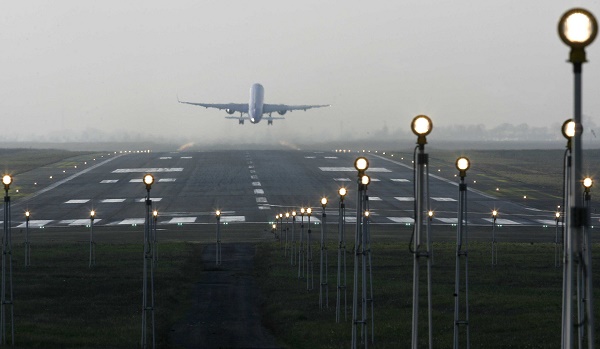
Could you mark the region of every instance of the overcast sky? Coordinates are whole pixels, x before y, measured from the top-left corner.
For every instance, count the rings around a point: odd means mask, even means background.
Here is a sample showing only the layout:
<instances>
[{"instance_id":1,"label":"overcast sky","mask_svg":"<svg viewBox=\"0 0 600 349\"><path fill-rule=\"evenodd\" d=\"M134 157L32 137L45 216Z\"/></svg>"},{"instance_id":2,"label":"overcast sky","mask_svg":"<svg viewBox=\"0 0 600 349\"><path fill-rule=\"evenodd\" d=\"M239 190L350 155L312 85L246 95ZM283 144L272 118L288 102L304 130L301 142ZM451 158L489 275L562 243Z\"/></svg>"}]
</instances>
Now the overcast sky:
<instances>
[{"instance_id":1,"label":"overcast sky","mask_svg":"<svg viewBox=\"0 0 600 349\"><path fill-rule=\"evenodd\" d=\"M557 126L572 115L572 67L566 61L569 51L557 35L557 21L567 9L581 5L600 17L600 2L555 0L449 1L418 0L396 1L325 1L321 0L285 1L152 1L4 1L0 13L2 134L27 138L96 130L106 133L131 132L196 141L276 139L295 139L315 136L339 138L343 134L363 137L383 128L408 130L415 114L428 114L436 126L482 124L491 127L504 123ZM265 103L306 104L332 104L331 108L286 114L287 119L268 128L267 123L238 125L236 120L224 120L225 112L176 103L178 98L205 103L248 102L249 87L257 81L265 87ZM586 118L600 124L600 42L595 42L587 50L589 63L584 65L583 110Z\"/></svg>"}]
</instances>

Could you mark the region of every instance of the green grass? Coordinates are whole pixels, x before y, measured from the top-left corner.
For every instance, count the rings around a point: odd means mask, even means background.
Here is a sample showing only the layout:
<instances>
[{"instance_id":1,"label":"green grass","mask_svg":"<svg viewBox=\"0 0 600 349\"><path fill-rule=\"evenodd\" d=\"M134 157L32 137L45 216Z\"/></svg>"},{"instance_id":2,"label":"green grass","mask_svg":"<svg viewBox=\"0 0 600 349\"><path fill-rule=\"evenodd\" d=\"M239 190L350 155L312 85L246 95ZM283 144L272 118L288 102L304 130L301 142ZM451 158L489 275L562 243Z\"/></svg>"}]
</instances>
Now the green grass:
<instances>
[{"instance_id":1,"label":"green grass","mask_svg":"<svg viewBox=\"0 0 600 349\"><path fill-rule=\"evenodd\" d=\"M92 154L92 152L80 152L52 149L0 149L0 168L3 172L1 173L8 173L14 176L40 167L58 162L68 158L86 154Z\"/></svg>"},{"instance_id":2,"label":"green grass","mask_svg":"<svg viewBox=\"0 0 600 349\"><path fill-rule=\"evenodd\" d=\"M471 243L469 253L469 295L471 348L557 348L560 344L562 281L562 268L554 268L554 244L499 243L499 266L491 268L490 243ZM264 299L264 320L278 338L290 348L344 348L350 346L353 267L353 253L348 253L348 320L335 324L337 249L329 245L329 309L320 312L318 305L319 289L319 253L315 253L315 287L313 291L306 291L306 280L297 280L297 267L293 270L276 245L264 244L259 247L256 264L256 272ZM378 243L373 246L373 278L375 313L375 348L408 348L411 342L413 260L406 243ZM452 347L453 335L455 259L455 243L436 243L432 276L434 347L441 348ZM421 268L421 281L419 347L427 347L427 313L425 276L426 268ZM596 267L594 278L596 289L600 286L600 274ZM596 301L596 315L600 311ZM600 292L594 294L597 300Z\"/></svg>"},{"instance_id":3,"label":"green grass","mask_svg":"<svg viewBox=\"0 0 600 349\"><path fill-rule=\"evenodd\" d=\"M28 268L23 267L23 246L18 245L13 248L15 336L17 348L138 348L141 336L141 321L143 250L142 245L97 245L95 267L89 269L89 244L83 244L32 246L32 266ZM159 244L159 262L155 272L156 318L156 330L159 347L168 347L167 338L172 325L187 310L193 283L198 277L201 267L196 259L201 250L201 245L184 243Z\"/></svg>"},{"instance_id":4,"label":"green grass","mask_svg":"<svg viewBox=\"0 0 600 349\"><path fill-rule=\"evenodd\" d=\"M564 150L464 150L450 151L432 148L428 149L430 165L429 169L430 173L453 181L459 181L455 176L459 173L455 166L456 159L460 156L467 156L471 162L471 168L468 170L466 180L470 188L517 202L524 202L523 196L527 196L527 202L539 200L538 204L545 206L550 210L554 209L562 200L562 187ZM596 161L600 156L600 149L588 149L583 154L583 174L596 179L600 173L600 162ZM395 154L393 159L411 165L412 153L387 151L387 155Z\"/></svg>"}]
</instances>

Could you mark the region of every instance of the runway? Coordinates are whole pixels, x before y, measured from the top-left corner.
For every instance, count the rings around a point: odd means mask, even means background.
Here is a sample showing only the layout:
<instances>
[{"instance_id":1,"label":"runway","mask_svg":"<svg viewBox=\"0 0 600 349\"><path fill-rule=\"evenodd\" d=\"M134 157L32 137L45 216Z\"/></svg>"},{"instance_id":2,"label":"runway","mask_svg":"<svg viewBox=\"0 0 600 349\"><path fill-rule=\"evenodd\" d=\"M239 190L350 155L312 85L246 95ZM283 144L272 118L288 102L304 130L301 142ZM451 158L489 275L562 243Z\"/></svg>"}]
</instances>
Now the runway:
<instances>
[{"instance_id":1,"label":"runway","mask_svg":"<svg viewBox=\"0 0 600 349\"><path fill-rule=\"evenodd\" d=\"M333 232L338 221L339 188L344 185L348 190L345 221L348 225L356 222L356 171L352 166L359 153L301 151L297 150L277 151L230 151L150 153L111 153L101 157L80 157L67 161L68 165L41 168L15 177L15 183L21 191L32 193L28 196L15 198L12 203L12 227L21 230L25 227L25 210L31 211L30 229L49 229L64 232L71 230L84 231L90 223L90 210L96 210L95 227L123 231L138 231L144 223L146 190L141 177L149 172L156 178L150 192L154 208L159 212L157 222L159 229L172 233L202 231L211 232L216 222L215 210L223 211L221 222L251 239L266 238L276 215L309 206L313 209L311 224L320 224L322 210L319 199L325 195L330 200L326 212L328 229ZM369 204L373 234L393 235L396 230L402 235L411 230L413 223L413 170L410 161L397 159L381 154L366 154L371 166L366 170L372 181L368 188ZM544 239L554 234L556 224L552 213L533 207L500 199L469 189L468 194L468 224L476 237L478 231L491 232L491 210L496 209L503 213L497 221L498 229L545 232ZM450 237L457 222L458 183L432 175L429 180L431 206L435 213L432 223L434 228Z\"/></svg>"}]
</instances>

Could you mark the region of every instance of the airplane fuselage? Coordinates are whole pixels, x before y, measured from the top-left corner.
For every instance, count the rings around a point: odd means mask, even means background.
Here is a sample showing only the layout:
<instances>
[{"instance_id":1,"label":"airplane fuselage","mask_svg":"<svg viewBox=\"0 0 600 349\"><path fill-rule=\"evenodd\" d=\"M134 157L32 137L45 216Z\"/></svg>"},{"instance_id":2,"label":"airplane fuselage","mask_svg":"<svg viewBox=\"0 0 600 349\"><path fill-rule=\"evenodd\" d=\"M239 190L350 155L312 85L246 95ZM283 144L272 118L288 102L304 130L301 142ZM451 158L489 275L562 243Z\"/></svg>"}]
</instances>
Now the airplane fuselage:
<instances>
[{"instance_id":1,"label":"airplane fuselage","mask_svg":"<svg viewBox=\"0 0 600 349\"><path fill-rule=\"evenodd\" d=\"M248 112L251 123L257 124L262 119L264 102L264 87L260 84L256 83L251 86L250 92L250 96Z\"/></svg>"}]
</instances>

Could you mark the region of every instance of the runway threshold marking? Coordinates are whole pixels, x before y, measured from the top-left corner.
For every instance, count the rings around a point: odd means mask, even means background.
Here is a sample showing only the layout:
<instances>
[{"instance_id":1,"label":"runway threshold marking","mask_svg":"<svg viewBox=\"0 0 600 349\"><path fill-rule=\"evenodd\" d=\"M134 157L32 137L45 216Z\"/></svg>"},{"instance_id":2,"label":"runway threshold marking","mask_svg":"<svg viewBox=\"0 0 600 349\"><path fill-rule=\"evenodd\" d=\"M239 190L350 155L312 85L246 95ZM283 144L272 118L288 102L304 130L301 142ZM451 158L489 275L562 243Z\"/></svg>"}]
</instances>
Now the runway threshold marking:
<instances>
[{"instance_id":1,"label":"runway threshold marking","mask_svg":"<svg viewBox=\"0 0 600 349\"><path fill-rule=\"evenodd\" d=\"M102 184L111 184L116 183L119 181L117 180L103 180L99 182Z\"/></svg>"},{"instance_id":2,"label":"runway threshold marking","mask_svg":"<svg viewBox=\"0 0 600 349\"><path fill-rule=\"evenodd\" d=\"M191 223L193 223L196 221L197 217L176 217L174 218L167 222L167 224Z\"/></svg>"},{"instance_id":3,"label":"runway threshold marking","mask_svg":"<svg viewBox=\"0 0 600 349\"><path fill-rule=\"evenodd\" d=\"M48 225L49 223L53 221L54 220L30 220L29 223L29 227L36 228L37 228ZM22 228L26 227L26 222L24 222L19 225L15 228Z\"/></svg>"},{"instance_id":4,"label":"runway threshold marking","mask_svg":"<svg viewBox=\"0 0 600 349\"><path fill-rule=\"evenodd\" d=\"M101 203L121 203L125 201L127 199L104 199L99 201Z\"/></svg>"},{"instance_id":5,"label":"runway threshold marking","mask_svg":"<svg viewBox=\"0 0 600 349\"><path fill-rule=\"evenodd\" d=\"M67 204L81 204L86 203L90 201L90 199L72 199L65 202Z\"/></svg>"}]
</instances>

